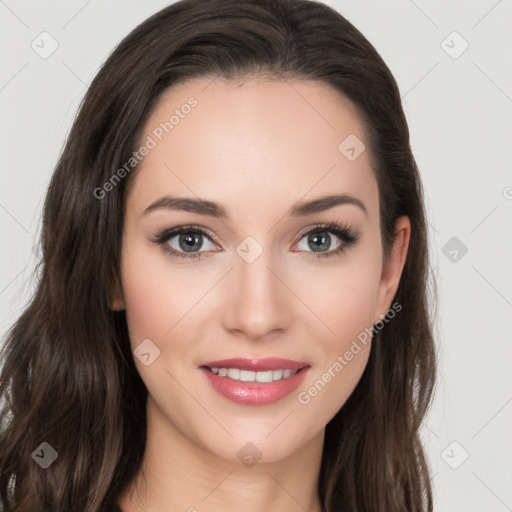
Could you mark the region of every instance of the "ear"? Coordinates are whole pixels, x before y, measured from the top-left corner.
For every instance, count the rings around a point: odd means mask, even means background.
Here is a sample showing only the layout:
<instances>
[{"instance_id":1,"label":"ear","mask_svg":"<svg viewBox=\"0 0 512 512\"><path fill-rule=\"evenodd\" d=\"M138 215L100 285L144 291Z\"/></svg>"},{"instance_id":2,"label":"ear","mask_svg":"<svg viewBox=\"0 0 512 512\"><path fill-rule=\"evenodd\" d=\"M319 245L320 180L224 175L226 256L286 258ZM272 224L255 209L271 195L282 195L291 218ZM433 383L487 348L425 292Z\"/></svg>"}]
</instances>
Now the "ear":
<instances>
[{"instance_id":1,"label":"ear","mask_svg":"<svg viewBox=\"0 0 512 512\"><path fill-rule=\"evenodd\" d=\"M386 261L384 262L379 287L374 324L382 319L391 306L391 302L396 294L406 259L410 237L411 228L409 218L404 216L397 219L395 226L395 237L392 248Z\"/></svg>"},{"instance_id":2,"label":"ear","mask_svg":"<svg viewBox=\"0 0 512 512\"><path fill-rule=\"evenodd\" d=\"M113 287L113 292L109 302L109 306L112 311L120 311L125 309L125 304L124 297L120 283L118 278L116 275L115 279L115 283Z\"/></svg>"}]
</instances>

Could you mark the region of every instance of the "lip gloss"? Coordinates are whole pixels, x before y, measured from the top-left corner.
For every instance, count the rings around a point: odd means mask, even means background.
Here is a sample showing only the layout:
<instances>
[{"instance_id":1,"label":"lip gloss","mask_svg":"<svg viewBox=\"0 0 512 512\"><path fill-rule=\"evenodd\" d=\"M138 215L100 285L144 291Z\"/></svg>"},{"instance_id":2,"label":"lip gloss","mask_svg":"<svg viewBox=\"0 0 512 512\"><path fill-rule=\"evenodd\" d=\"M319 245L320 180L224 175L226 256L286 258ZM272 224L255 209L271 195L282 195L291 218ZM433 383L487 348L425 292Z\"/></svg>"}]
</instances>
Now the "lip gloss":
<instances>
[{"instance_id":1,"label":"lip gloss","mask_svg":"<svg viewBox=\"0 0 512 512\"><path fill-rule=\"evenodd\" d=\"M224 362L215 362L215 366L206 365L199 368L205 376L210 385L222 396L236 403L243 405L262 406L274 403L282 399L287 396L300 386L304 379L310 367L308 366L302 366L293 376L270 382L260 382L254 381L246 382L234 379L227 376L220 376L213 373L207 366L214 367L237 368L244 367L243 369L250 368L254 371L268 371L272 365L274 369L285 368L290 369L290 366L297 366L298 364L284 364L274 360L266 364L260 364L254 365L237 363L237 365L231 364ZM226 367L221 365L226 363Z\"/></svg>"}]
</instances>

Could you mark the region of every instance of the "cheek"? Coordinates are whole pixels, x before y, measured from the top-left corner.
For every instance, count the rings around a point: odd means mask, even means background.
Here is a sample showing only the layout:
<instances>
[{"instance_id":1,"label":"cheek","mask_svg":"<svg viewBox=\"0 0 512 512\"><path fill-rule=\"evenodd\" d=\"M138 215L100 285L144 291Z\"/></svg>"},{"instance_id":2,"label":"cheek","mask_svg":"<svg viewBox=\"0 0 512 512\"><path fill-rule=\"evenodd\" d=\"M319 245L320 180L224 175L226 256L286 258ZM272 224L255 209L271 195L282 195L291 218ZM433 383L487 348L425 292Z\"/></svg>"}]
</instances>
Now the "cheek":
<instances>
[{"instance_id":1,"label":"cheek","mask_svg":"<svg viewBox=\"0 0 512 512\"><path fill-rule=\"evenodd\" d=\"M309 288L313 293L310 297L311 308L325 325L323 339L329 352L335 349L342 349L363 330L372 326L377 302L380 277L380 260L370 252L366 253L361 252L334 271L331 269L318 279L314 289L309 282Z\"/></svg>"},{"instance_id":2,"label":"cheek","mask_svg":"<svg viewBox=\"0 0 512 512\"><path fill-rule=\"evenodd\" d=\"M128 239L127 250L123 253L122 268L123 291L125 298L127 321L130 332L130 338L134 348L143 339L148 338L162 341L170 337L175 325L185 316L193 303L199 300L198 291L191 283L192 273L185 271L175 271L171 273L164 254L152 247L144 247L139 243L130 245Z\"/></svg>"},{"instance_id":3,"label":"cheek","mask_svg":"<svg viewBox=\"0 0 512 512\"><path fill-rule=\"evenodd\" d=\"M320 280L323 285L322 292L317 288L312 298L313 308L327 328L321 327L324 334L315 338L318 357L316 368L300 391L298 401L305 406L305 410L327 423L345 403L358 383L367 363L371 347L371 330L375 313L380 275L380 262L377 251L360 253L345 265L340 266L339 271L329 273L329 279Z\"/></svg>"},{"instance_id":4,"label":"cheek","mask_svg":"<svg viewBox=\"0 0 512 512\"><path fill-rule=\"evenodd\" d=\"M333 305L330 309L329 318L337 337L343 346L349 339L354 338L360 331L372 325L374 315L377 296L377 284L374 278L366 267L365 271L358 274L354 273L343 278L339 284L339 288L332 300Z\"/></svg>"},{"instance_id":5,"label":"cheek","mask_svg":"<svg viewBox=\"0 0 512 512\"><path fill-rule=\"evenodd\" d=\"M187 378L188 365L177 364L190 358L190 351L195 333L190 323L193 318L199 302L208 289L194 283L194 274L192 270L171 268L164 254L152 247L146 247L142 244L134 242L123 254L121 266L128 330L136 367L149 392L158 404L167 404L171 407L169 400L173 400L182 393L175 379L182 381ZM149 364L138 358L138 353L146 353L148 345L151 353ZM186 408L192 406L186 395L181 405ZM140 345L146 339L151 340L151 344Z\"/></svg>"}]
</instances>

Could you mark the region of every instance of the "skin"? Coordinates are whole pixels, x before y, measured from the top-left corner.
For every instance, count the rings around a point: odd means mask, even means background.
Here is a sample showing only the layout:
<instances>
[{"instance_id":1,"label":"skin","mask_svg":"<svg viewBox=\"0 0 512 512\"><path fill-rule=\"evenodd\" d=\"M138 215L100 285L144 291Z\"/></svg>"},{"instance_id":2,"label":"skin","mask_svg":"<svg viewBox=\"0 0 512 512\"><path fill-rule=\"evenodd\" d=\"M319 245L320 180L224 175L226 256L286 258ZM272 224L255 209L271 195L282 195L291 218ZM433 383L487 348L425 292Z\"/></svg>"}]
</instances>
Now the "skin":
<instances>
[{"instance_id":1,"label":"skin","mask_svg":"<svg viewBox=\"0 0 512 512\"><path fill-rule=\"evenodd\" d=\"M118 499L124 512L174 510L267 512L320 511L317 488L325 426L349 398L364 371L370 350L370 342L307 404L300 404L296 394L311 387L350 347L357 335L381 319L392 305L406 257L410 234L409 218L403 217L397 221L395 242L389 258L384 262L381 243L378 190L368 148L354 161L349 161L337 148L349 133L365 141L362 125L352 104L325 83L309 81L272 81L247 77L242 83L217 80L182 83L168 90L150 115L141 141L193 95L199 103L141 162L126 201L120 287L111 304L113 310L126 309L132 350L148 337L161 351L149 367L134 359L149 393L147 407L148 436L142 471ZM311 367L301 388L276 403L265 406L240 405L223 398L209 384L198 367L205 361L248 356L255 358L278 357L307 362ZM174 259L152 240L161 230L195 223L218 237L218 242L203 236L200 260ZM334 221L345 223L359 234L359 240L340 254L324 258L311 257L315 248L307 239L308 228ZM142 215L149 204L167 194L207 199L221 203L230 214L226 220L190 212L161 209ZM334 193L345 193L363 201L368 213L350 203L299 219L285 216L292 204ZM264 249L252 264L240 257L235 248L249 235ZM258 463L248 468L238 458L236 453L250 441L262 454ZM343 243L333 234L324 234L331 239L330 252ZM185 253L177 235L166 243Z\"/></svg>"}]
</instances>

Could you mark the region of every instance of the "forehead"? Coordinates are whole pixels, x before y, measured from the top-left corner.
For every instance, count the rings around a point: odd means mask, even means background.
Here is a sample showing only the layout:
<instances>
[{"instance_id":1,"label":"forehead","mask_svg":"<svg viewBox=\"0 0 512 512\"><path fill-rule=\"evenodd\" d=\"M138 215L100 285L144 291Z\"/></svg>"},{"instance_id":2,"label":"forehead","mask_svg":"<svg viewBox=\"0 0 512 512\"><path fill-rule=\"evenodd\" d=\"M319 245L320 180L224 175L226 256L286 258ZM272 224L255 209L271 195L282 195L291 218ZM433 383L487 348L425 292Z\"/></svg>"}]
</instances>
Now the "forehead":
<instances>
[{"instance_id":1,"label":"forehead","mask_svg":"<svg viewBox=\"0 0 512 512\"><path fill-rule=\"evenodd\" d=\"M147 120L140 141L153 147L140 162L131 187L132 202L142 209L150 201L168 193L211 198L228 205L242 202L245 209L260 211L277 202L293 203L300 199L335 192L364 196L369 203L377 199L377 187L368 150L364 150L356 159L349 159L345 153L347 140L360 152L363 144L368 146L362 122L354 105L329 85L319 81L254 79L236 82L217 79L185 82L171 87L160 99Z\"/></svg>"}]
</instances>

